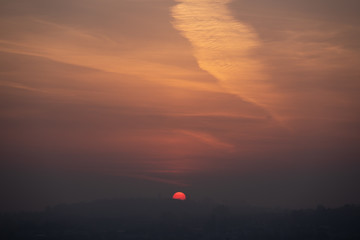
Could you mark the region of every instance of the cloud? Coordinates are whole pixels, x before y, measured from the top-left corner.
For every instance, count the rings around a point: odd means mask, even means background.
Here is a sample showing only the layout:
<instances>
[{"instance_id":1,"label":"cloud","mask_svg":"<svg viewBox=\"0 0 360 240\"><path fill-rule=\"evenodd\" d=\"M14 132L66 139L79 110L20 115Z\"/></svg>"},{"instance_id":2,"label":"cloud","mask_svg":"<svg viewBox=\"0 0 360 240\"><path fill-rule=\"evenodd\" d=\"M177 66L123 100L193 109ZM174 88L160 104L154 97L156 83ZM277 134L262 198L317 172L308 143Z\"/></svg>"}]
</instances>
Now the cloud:
<instances>
[{"instance_id":1,"label":"cloud","mask_svg":"<svg viewBox=\"0 0 360 240\"><path fill-rule=\"evenodd\" d=\"M257 35L250 26L236 20L232 16L226 5L229 1L179 1L181 2L172 9L174 20L174 26L190 41L194 48L194 54L200 67L208 72L217 78L220 84L229 92L236 94L249 101L267 107L269 99L266 98L270 91L266 82L262 69L261 63L250 56L252 50L260 45Z\"/></svg>"}]
</instances>

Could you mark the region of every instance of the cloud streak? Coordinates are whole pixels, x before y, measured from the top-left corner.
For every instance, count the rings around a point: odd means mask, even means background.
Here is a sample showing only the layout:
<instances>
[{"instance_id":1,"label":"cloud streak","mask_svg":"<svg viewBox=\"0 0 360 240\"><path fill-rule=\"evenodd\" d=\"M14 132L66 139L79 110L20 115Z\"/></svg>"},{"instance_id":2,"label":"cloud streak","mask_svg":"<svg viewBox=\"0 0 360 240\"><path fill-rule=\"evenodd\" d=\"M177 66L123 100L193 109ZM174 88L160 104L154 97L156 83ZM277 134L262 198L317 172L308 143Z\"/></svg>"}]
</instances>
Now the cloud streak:
<instances>
[{"instance_id":1,"label":"cloud streak","mask_svg":"<svg viewBox=\"0 0 360 240\"><path fill-rule=\"evenodd\" d=\"M273 99L270 86L263 71L262 63L257 59L252 56L252 51L261 45L257 35L253 28L233 18L226 5L232 1L226 0L204 0L200 1L192 0L179 0L180 3L172 8L172 15L174 18L174 27L180 31L191 43L194 49L194 54L200 67L213 75L228 92L236 94L246 100L270 109Z\"/></svg>"}]
</instances>

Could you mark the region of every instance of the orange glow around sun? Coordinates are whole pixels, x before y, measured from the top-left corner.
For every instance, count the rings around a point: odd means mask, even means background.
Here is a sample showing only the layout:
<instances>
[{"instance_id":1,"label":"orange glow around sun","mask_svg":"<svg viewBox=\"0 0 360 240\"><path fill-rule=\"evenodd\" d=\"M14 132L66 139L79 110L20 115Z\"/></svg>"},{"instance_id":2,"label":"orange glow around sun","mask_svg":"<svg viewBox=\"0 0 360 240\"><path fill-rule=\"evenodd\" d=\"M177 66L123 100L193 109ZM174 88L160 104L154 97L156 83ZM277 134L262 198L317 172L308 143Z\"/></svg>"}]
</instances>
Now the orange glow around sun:
<instances>
[{"instance_id":1,"label":"orange glow around sun","mask_svg":"<svg viewBox=\"0 0 360 240\"><path fill-rule=\"evenodd\" d=\"M177 192L173 195L173 199L180 200L186 200L186 195L182 192Z\"/></svg>"}]
</instances>

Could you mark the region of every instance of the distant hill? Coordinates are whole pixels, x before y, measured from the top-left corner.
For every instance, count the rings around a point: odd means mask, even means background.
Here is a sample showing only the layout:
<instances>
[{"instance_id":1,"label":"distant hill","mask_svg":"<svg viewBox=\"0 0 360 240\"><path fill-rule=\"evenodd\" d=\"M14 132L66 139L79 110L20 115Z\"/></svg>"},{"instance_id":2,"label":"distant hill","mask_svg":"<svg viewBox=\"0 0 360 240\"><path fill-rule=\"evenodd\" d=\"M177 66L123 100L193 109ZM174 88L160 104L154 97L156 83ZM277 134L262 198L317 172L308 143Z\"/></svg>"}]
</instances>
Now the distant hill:
<instances>
[{"instance_id":1,"label":"distant hill","mask_svg":"<svg viewBox=\"0 0 360 240\"><path fill-rule=\"evenodd\" d=\"M159 199L116 199L112 200L102 200L72 204L65 204L49 207L41 212L4 213L0 215L0 239L12 240L25 239L77 240L100 239L104 240L127 239L213 239L240 239L244 240L267 239L292 239L299 240L307 239L314 240L337 239L341 240L360 239L360 206L354 205L347 205L339 208L331 209L320 206L316 209L298 210L280 210L245 208L235 210L227 206L219 204L208 204L200 202Z\"/></svg>"},{"instance_id":2,"label":"distant hill","mask_svg":"<svg viewBox=\"0 0 360 240\"><path fill-rule=\"evenodd\" d=\"M169 199L116 199L112 200L100 200L89 202L84 202L73 204L65 204L49 207L45 210L44 214L67 215L71 216L104 217L125 217L142 215L143 216L158 216L164 213L169 213L178 215L180 214L203 215L208 213L211 211L212 205L197 202L189 200L184 201Z\"/></svg>"}]
</instances>

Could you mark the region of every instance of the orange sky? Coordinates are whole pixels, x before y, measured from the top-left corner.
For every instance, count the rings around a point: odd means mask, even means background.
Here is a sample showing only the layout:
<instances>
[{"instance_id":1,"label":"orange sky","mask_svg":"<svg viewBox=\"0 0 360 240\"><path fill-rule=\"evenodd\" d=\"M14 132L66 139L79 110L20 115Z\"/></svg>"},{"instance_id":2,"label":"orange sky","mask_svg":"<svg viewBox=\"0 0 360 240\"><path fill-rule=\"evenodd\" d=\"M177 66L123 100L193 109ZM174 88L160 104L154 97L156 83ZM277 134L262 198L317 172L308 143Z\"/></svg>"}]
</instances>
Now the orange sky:
<instances>
[{"instance_id":1,"label":"orange sky","mask_svg":"<svg viewBox=\"0 0 360 240\"><path fill-rule=\"evenodd\" d=\"M244 189L259 189L257 193L244 200L266 204L281 198L298 199L299 192L290 193L296 184L303 187L309 183L300 177L309 174L308 179L324 179L319 188L330 188L337 182L334 190L308 200L305 204L326 201L340 189L354 181L343 177L358 170L359 116L359 102L360 56L359 52L360 20L356 11L357 1L296 1L186 0L113 0L35 1L15 0L0 2L0 78L1 104L0 115L2 138L1 165L20 186L14 190L14 198L22 195L26 184L18 170L30 172L40 168L49 171L72 171L100 176L119 176L181 187L194 192L202 190L201 196L208 194L205 189L209 189L214 179L225 179L221 184ZM261 201L267 194L251 183L236 185L241 178L270 181L275 188L285 188L284 192L268 202ZM360 197L351 195L352 184L348 192L328 204L340 203ZM280 186L273 176L282 176L282 182L290 182L285 186ZM309 190L309 196L316 192L316 188ZM293 205L302 203L289 200Z\"/></svg>"}]
</instances>

